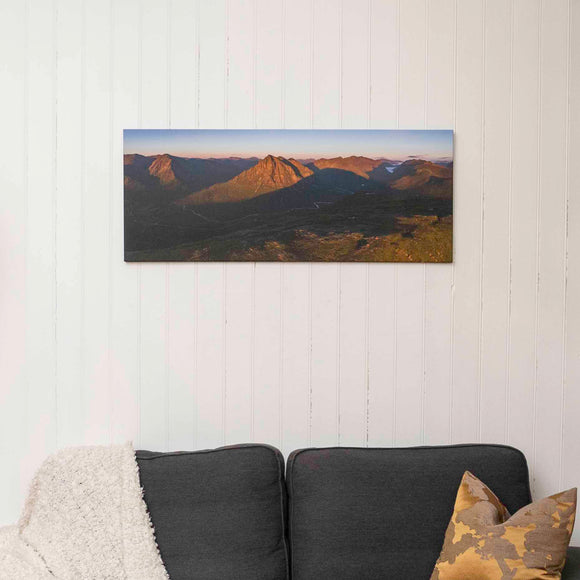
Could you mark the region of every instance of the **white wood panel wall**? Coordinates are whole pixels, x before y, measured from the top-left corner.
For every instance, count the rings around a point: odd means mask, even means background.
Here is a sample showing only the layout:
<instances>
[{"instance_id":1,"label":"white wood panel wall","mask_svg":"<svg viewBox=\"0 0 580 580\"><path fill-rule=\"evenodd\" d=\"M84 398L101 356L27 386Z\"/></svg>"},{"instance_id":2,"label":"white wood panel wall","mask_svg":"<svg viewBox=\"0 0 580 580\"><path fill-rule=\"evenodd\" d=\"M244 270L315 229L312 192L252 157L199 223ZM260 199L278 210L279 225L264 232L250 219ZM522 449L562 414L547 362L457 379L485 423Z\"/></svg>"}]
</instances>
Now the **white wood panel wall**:
<instances>
[{"instance_id":1,"label":"white wood panel wall","mask_svg":"<svg viewBox=\"0 0 580 580\"><path fill-rule=\"evenodd\" d=\"M286 451L306 445L415 445L481 441L513 444L527 453L537 496L580 482L580 0L113 0L0 0L0 463L0 524L15 521L31 474L45 455L62 446L134 439L138 448L193 449L246 441L270 442ZM122 128L215 128L455 128L455 261L453 265L327 264L124 264L122 254Z\"/></svg>"}]
</instances>

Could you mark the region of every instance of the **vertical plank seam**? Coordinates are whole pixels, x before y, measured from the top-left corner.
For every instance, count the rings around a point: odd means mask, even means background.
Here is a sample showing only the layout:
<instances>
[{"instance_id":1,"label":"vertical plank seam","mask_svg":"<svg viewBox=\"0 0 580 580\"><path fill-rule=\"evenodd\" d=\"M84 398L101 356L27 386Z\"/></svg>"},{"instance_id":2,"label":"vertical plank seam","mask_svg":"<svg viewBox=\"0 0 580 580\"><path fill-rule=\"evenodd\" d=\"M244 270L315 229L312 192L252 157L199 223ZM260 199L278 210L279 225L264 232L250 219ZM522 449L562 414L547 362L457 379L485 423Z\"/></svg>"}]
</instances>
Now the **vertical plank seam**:
<instances>
[{"instance_id":1,"label":"vertical plank seam","mask_svg":"<svg viewBox=\"0 0 580 580\"><path fill-rule=\"evenodd\" d=\"M172 25L173 5L173 0L167 0L166 13L166 32L167 36L166 43L166 62L167 70L166 93L167 118L168 120L169 128L172 129L172 100L173 96L172 85L172 76L173 72L172 67L172 33L173 29Z\"/></svg>"},{"instance_id":2,"label":"vertical plank seam","mask_svg":"<svg viewBox=\"0 0 580 580\"><path fill-rule=\"evenodd\" d=\"M170 397L171 393L170 384L170 369L169 360L172 349L170 348L172 332L172 319L170 305L170 276L171 268L170 264L165 264L164 273L165 290L164 303L164 332L165 336L164 347L164 362L163 385L159 386L163 389L163 434L162 441L163 439L164 450L169 450L169 440L170 442L169 432L171 423L170 414Z\"/></svg>"},{"instance_id":3,"label":"vertical plank seam","mask_svg":"<svg viewBox=\"0 0 580 580\"><path fill-rule=\"evenodd\" d=\"M110 30L109 55L109 77L108 81L109 89L109 160L108 183L109 194L108 207L107 242L108 269L107 320L107 374L108 396L108 434L110 444L114 439L114 410L112 360L111 354L112 350L113 306L113 281L114 277L113 268L113 245L112 241L113 225L114 192L113 169L115 165L114 154L114 129L114 91L113 87L114 69L115 37L114 0L109 0L109 24Z\"/></svg>"},{"instance_id":4,"label":"vertical plank seam","mask_svg":"<svg viewBox=\"0 0 580 580\"><path fill-rule=\"evenodd\" d=\"M505 410L504 443L508 443L510 439L510 427L511 411L510 407L511 395L510 370L511 358L512 318L512 263L513 201L513 145L514 89L514 27L515 17L514 0L510 0L510 81L509 126L509 166L508 189L508 281L507 304L507 318L506 325L507 329L506 352L505 385Z\"/></svg>"},{"instance_id":5,"label":"vertical plank seam","mask_svg":"<svg viewBox=\"0 0 580 580\"><path fill-rule=\"evenodd\" d=\"M171 272L175 270L171 264L165 263L165 324L164 383L163 387L164 395L163 399L164 407L164 445L165 450L170 450L169 445L170 439L171 419L170 415L171 405L171 397L172 393L170 367L170 353L174 351L171 347L172 339L171 325L172 319L172 312L170 307L171 285ZM172 83L173 72L171 59L172 49L172 26L173 0L168 0L166 8L166 66L167 70L166 87L166 105L167 109L166 113L169 128L172 129Z\"/></svg>"},{"instance_id":6,"label":"vertical plank seam","mask_svg":"<svg viewBox=\"0 0 580 580\"><path fill-rule=\"evenodd\" d=\"M279 283L280 287L279 296L279 351L278 355L279 359L278 380L278 409L279 421L278 426L279 432L278 436L279 440L280 448L283 449L284 441L284 398L285 394L284 375L284 345L285 341L284 336L285 332L284 315L285 317L284 300L285 291L284 287L285 281L285 270L282 263L279 266Z\"/></svg>"},{"instance_id":7,"label":"vertical plank seam","mask_svg":"<svg viewBox=\"0 0 580 580\"><path fill-rule=\"evenodd\" d=\"M255 338L256 310L256 262L254 262L252 267L251 286L251 350L250 354L251 380L251 440L254 441L255 433L255 346L256 342ZM253 52L252 69L252 107L253 127L257 129L257 28L257 0L253 0L253 12L252 19L253 23L252 38L252 48Z\"/></svg>"},{"instance_id":8,"label":"vertical plank seam","mask_svg":"<svg viewBox=\"0 0 580 580\"><path fill-rule=\"evenodd\" d=\"M196 7L196 21L195 25L196 47L196 59L197 63L196 78L196 94L197 98L196 109L196 128L199 129L200 125L200 103L201 87L200 83L201 73L201 54L200 31L200 26L201 12L200 5L202 0L197 0ZM196 324L197 326L197 319Z\"/></svg>"},{"instance_id":9,"label":"vertical plank seam","mask_svg":"<svg viewBox=\"0 0 580 580\"><path fill-rule=\"evenodd\" d=\"M194 335L193 371L194 373L193 396L194 398L192 412L194 423L192 431L193 437L193 449L196 449L199 439L199 407L198 403L199 393L199 373L198 375L199 362L198 358L199 354L199 270L199 262L194 264L194 290L195 294L193 299L194 315L194 327L193 331Z\"/></svg>"},{"instance_id":10,"label":"vertical plank seam","mask_svg":"<svg viewBox=\"0 0 580 580\"><path fill-rule=\"evenodd\" d=\"M396 84L395 88L396 92L396 124L398 130L400 127L400 70L401 48L400 18L401 12L401 0L397 0L397 52L396 75Z\"/></svg>"},{"instance_id":11,"label":"vertical plank seam","mask_svg":"<svg viewBox=\"0 0 580 580\"><path fill-rule=\"evenodd\" d=\"M193 402L191 411L194 423L192 430L192 448L195 449L198 443L199 437L198 401L199 389L198 363L199 323L199 263L194 263L194 295L193 299L194 319L193 337L194 341L193 366ZM201 44L200 35L201 7L200 9L201 0L197 0L195 8L196 18L195 26L196 50L195 54L197 67L196 74L196 95L197 101L195 105L195 125L198 130L200 126L201 76Z\"/></svg>"},{"instance_id":12,"label":"vertical plank seam","mask_svg":"<svg viewBox=\"0 0 580 580\"><path fill-rule=\"evenodd\" d=\"M308 395L307 436L308 446L311 446L312 442L312 427L313 405L312 364L313 335L312 324L312 262L308 266L308 351L307 355L308 359Z\"/></svg>"},{"instance_id":13,"label":"vertical plank seam","mask_svg":"<svg viewBox=\"0 0 580 580\"><path fill-rule=\"evenodd\" d=\"M337 444L339 447L341 442L340 433L341 422L340 403L340 398L341 368L340 360L341 356L341 342L340 338L341 334L341 274L340 265L337 265L336 269L337 277L337 305L336 309L337 323L336 350L337 354L336 367L337 378L336 383L336 401L337 439Z\"/></svg>"},{"instance_id":14,"label":"vertical plank seam","mask_svg":"<svg viewBox=\"0 0 580 580\"><path fill-rule=\"evenodd\" d=\"M344 0L340 0L339 7L339 120L339 125L342 130L343 124L343 84L344 80L343 69L344 64L343 61L343 29L344 7Z\"/></svg>"},{"instance_id":15,"label":"vertical plank seam","mask_svg":"<svg viewBox=\"0 0 580 580\"><path fill-rule=\"evenodd\" d=\"M280 341L279 364L279 434L280 448L283 449L284 445L284 414L285 392L285 367L284 363L285 351L285 288L284 288L286 273L285 265L281 262L280 267ZM280 110L280 119L282 128L286 128L285 110L286 106L285 98L286 94L286 35L285 18L286 4L285 0L281 0L281 63Z\"/></svg>"},{"instance_id":16,"label":"vertical plank seam","mask_svg":"<svg viewBox=\"0 0 580 580\"><path fill-rule=\"evenodd\" d=\"M253 0L253 24L252 45L253 51L252 74L252 102L253 106L252 110L253 122L253 127L257 129L257 52L258 54L257 45L257 4L258 0Z\"/></svg>"},{"instance_id":17,"label":"vertical plank seam","mask_svg":"<svg viewBox=\"0 0 580 580\"><path fill-rule=\"evenodd\" d=\"M425 28L425 52L424 56L425 74L424 104L424 126L426 130L429 126L429 103L430 99L429 84L429 60L430 38L430 30L429 26L430 12L430 0L424 0Z\"/></svg>"},{"instance_id":18,"label":"vertical plank seam","mask_svg":"<svg viewBox=\"0 0 580 580\"><path fill-rule=\"evenodd\" d=\"M228 121L229 113L229 89L230 53L230 17L231 7L230 0L226 0L225 9L225 24L226 28L225 47L225 56L224 69L225 78L224 87L224 105L223 122L225 129L229 125Z\"/></svg>"},{"instance_id":19,"label":"vertical plank seam","mask_svg":"<svg viewBox=\"0 0 580 580\"><path fill-rule=\"evenodd\" d=\"M566 57L567 61L566 66L566 135L565 174L566 178L565 187L565 207L564 226L565 230L564 243L564 281L562 345L562 383L561 406L560 412L561 416L561 435L559 459L559 489L564 485L564 458L566 423L565 407L566 403L567 386L567 353L568 331L567 313L568 309L568 283L569 261L569 214L570 192L570 149L571 133L570 129L571 121L571 100L570 96L571 90L570 76L571 66L571 40L572 36L571 27L571 0L567 1L567 20Z\"/></svg>"},{"instance_id":20,"label":"vertical plank seam","mask_svg":"<svg viewBox=\"0 0 580 580\"><path fill-rule=\"evenodd\" d=\"M142 402L142 275L143 271L142 264L138 264L138 340L138 411L138 422L137 437L139 444L142 438L141 410ZM142 102L143 88L143 8L142 3L139 3L138 8L138 80L139 84L138 91L138 125L142 129L143 117L143 104Z\"/></svg>"},{"instance_id":21,"label":"vertical plank seam","mask_svg":"<svg viewBox=\"0 0 580 580\"><path fill-rule=\"evenodd\" d=\"M365 319L365 373L364 377L365 383L365 419L364 436L365 446L369 446L370 424L370 400L371 396L370 391L370 266L367 262L366 267ZM371 67L372 53L372 0L368 0L367 5L367 69L366 69L368 93L367 98L367 129L371 128L372 71Z\"/></svg>"},{"instance_id":22,"label":"vertical plank seam","mask_svg":"<svg viewBox=\"0 0 580 580\"><path fill-rule=\"evenodd\" d=\"M89 383L87 376L86 359L87 339L86 316L85 310L87 305L86 300L86 232L85 218L87 190L86 117L86 74L87 64L86 54L87 50L86 9L87 11L86 0L81 0L81 45L80 49L81 69L81 92L80 151L81 165L80 208L80 238L79 242L80 264L79 272L80 280L80 305L79 336L80 398L81 431L74 435L87 445L87 434L89 416L87 407Z\"/></svg>"},{"instance_id":23,"label":"vertical plank seam","mask_svg":"<svg viewBox=\"0 0 580 580\"><path fill-rule=\"evenodd\" d=\"M254 441L255 433L255 310L256 294L255 290L256 270L256 263L254 262L252 266L251 287L251 317L250 340L251 344L250 355L250 382L251 386L250 401L251 414L250 431L250 437L251 441Z\"/></svg>"},{"instance_id":24,"label":"vertical plank seam","mask_svg":"<svg viewBox=\"0 0 580 580\"><path fill-rule=\"evenodd\" d=\"M308 318L309 340L308 361L309 400L308 409L308 445L312 446L313 396L312 368L313 338L312 296L313 283L312 282L312 263L308 264L308 283L309 287L308 294L308 305L309 309ZM314 4L315 0L310 0L310 36L309 40L310 44L309 75L310 127L313 130L313 88L314 54Z\"/></svg>"},{"instance_id":25,"label":"vertical plank seam","mask_svg":"<svg viewBox=\"0 0 580 580\"><path fill-rule=\"evenodd\" d=\"M370 267L368 263L365 266L365 306L364 329L365 368L364 370L365 392L364 407L365 411L364 434L363 432L365 446L368 447L369 443L369 424L370 402L369 364L369 358L370 338L369 334L370 324Z\"/></svg>"},{"instance_id":26,"label":"vertical plank seam","mask_svg":"<svg viewBox=\"0 0 580 580\"><path fill-rule=\"evenodd\" d=\"M448 396L449 400L448 437L448 444L452 444L453 440L454 389L455 385L454 381L455 363L454 351L455 345L455 275L456 265L455 256L452 256L453 262L451 268L451 286L450 291L451 295L450 330L450 354L448 366L449 374ZM453 119L454 139L453 148L455 156L455 136L457 132L458 85L458 52L457 48L458 42L458 0L454 0L454 26L453 49L454 82L453 89ZM455 238L453 238L453 247L452 251L455 255ZM453 186L454 192L456 191L455 182L453 178ZM455 231L455 218L452 225ZM454 208L455 210L455 203L453 200Z\"/></svg>"},{"instance_id":27,"label":"vertical plank seam","mask_svg":"<svg viewBox=\"0 0 580 580\"><path fill-rule=\"evenodd\" d=\"M427 298L427 272L426 265L423 263L423 281L422 302L421 306L422 310L421 346L422 355L421 358L421 395L420 410L421 430L420 439L424 445L426 438L426 419L425 415L427 392L427 380L426 357L426 336L427 312L426 308Z\"/></svg>"},{"instance_id":28,"label":"vertical plank seam","mask_svg":"<svg viewBox=\"0 0 580 580\"><path fill-rule=\"evenodd\" d=\"M398 294L398 264L395 263L393 269L393 282L394 286L393 291L394 295L393 306L393 382L392 419L392 443L396 446L397 438L397 416L396 409L397 405L398 375L398 366L397 362L398 352L397 338L398 324L398 319L397 312L398 306L397 302ZM396 124L398 130L400 127L400 77L401 43L401 0L397 0L397 57L396 80Z\"/></svg>"},{"instance_id":29,"label":"vertical plank seam","mask_svg":"<svg viewBox=\"0 0 580 580\"><path fill-rule=\"evenodd\" d=\"M396 411L397 405L398 367L398 362L397 357L398 353L397 342L398 320L397 312L398 306L398 269L395 263L393 279L393 363L393 367L392 414L392 444L396 447L397 439L397 415Z\"/></svg>"},{"instance_id":30,"label":"vertical plank seam","mask_svg":"<svg viewBox=\"0 0 580 580\"><path fill-rule=\"evenodd\" d=\"M428 272L427 268L427 264L423 263L422 319L421 366L421 383L420 390L421 398L420 409L421 433L420 435L423 445L426 439L426 420L425 413L427 393L426 343L427 321L427 310L426 310L428 286L427 277ZM424 126L426 130L429 126L429 65L430 31L429 25L430 13L430 0L424 0L425 24L425 84L424 107Z\"/></svg>"},{"instance_id":31,"label":"vertical plank seam","mask_svg":"<svg viewBox=\"0 0 580 580\"><path fill-rule=\"evenodd\" d=\"M533 451L532 462L532 492L535 491L536 478L537 450L536 432L537 424L537 400L539 365L538 355L539 339L539 322L540 264L541 201L541 194L542 174L541 161L543 149L542 145L543 121L542 123L543 89L542 77L543 71L543 61L542 57L543 45L542 25L543 11L543 0L539 0L538 37L538 119L538 135L537 164L538 172L536 198L536 274L535 301L534 342L534 369L532 437L532 447Z\"/></svg>"},{"instance_id":32,"label":"vertical plank seam","mask_svg":"<svg viewBox=\"0 0 580 580\"><path fill-rule=\"evenodd\" d=\"M227 305L228 271L228 266L225 262L221 265L223 269L222 274L223 281L222 294L223 303L222 308L222 343L223 347L222 360L222 442L225 446L227 439L227 362L228 358L227 339Z\"/></svg>"},{"instance_id":33,"label":"vertical plank seam","mask_svg":"<svg viewBox=\"0 0 580 580\"><path fill-rule=\"evenodd\" d=\"M59 11L58 0L53 0L53 28L54 50L52 61L53 85L53 92L52 96L54 107L53 130L54 134L53 138L54 154L52 166L53 192L52 208L54 229L53 233L54 259L53 289L54 293L52 308L53 322L54 354L55 358L53 374L54 384L54 397L53 401L55 414L56 442L56 449L60 447L60 438L59 411L60 405L58 373L59 350L58 330L59 326L58 297L58 232L58 192L59 188L58 179L58 151L59 147L58 128L58 91L59 69L59 36L58 31Z\"/></svg>"},{"instance_id":34,"label":"vertical plank seam","mask_svg":"<svg viewBox=\"0 0 580 580\"><path fill-rule=\"evenodd\" d=\"M338 341L337 351L337 439L339 447L341 443L341 382L342 378L341 351L341 323L342 307L341 309L342 288L341 284L342 278L342 268L339 262L337 268L337 343ZM343 61L343 28L344 6L344 0L340 0L339 9L339 125L342 130L343 126L343 84L344 80Z\"/></svg>"},{"instance_id":35,"label":"vertical plank seam","mask_svg":"<svg viewBox=\"0 0 580 580\"><path fill-rule=\"evenodd\" d=\"M30 137L29 133L30 115L30 34L29 29L30 11L29 0L25 0L23 12L23 52L24 60L23 105L23 158L22 175L24 198L23 222L24 226L24 257L27 263L30 253L29 224L30 202L29 157L29 151ZM23 404L23 431L27 445L26 449L28 454L36 452L30 446L30 376L28 371L30 360L28 360L28 315L27 292L29 279L28 274L29 264L25 263L24 274L25 305L24 314L25 332L23 348L26 367L23 384L24 388ZM21 467L20 473L21 483L26 483L22 480L24 474Z\"/></svg>"},{"instance_id":36,"label":"vertical plank seam","mask_svg":"<svg viewBox=\"0 0 580 580\"><path fill-rule=\"evenodd\" d=\"M286 18L286 0L282 0L281 15L281 70L280 103L280 116L282 128L286 130L286 105L285 101L287 77L286 64L286 28L285 24Z\"/></svg>"},{"instance_id":37,"label":"vertical plank seam","mask_svg":"<svg viewBox=\"0 0 580 580\"><path fill-rule=\"evenodd\" d=\"M487 0L482 0L482 80L481 129L481 140L482 144L481 148L482 152L481 157L481 178L480 182L481 192L480 246L479 265L479 308L478 331L478 368L477 391L477 441L482 442L482 423L483 419L481 411L482 407L483 387L482 383L483 375L483 360L484 328L484 300L483 291L485 275L484 267L485 263L484 257L485 239L485 196L486 136L485 125L486 87L486 42L487 28L486 24L487 12Z\"/></svg>"},{"instance_id":38,"label":"vertical plank seam","mask_svg":"<svg viewBox=\"0 0 580 580\"><path fill-rule=\"evenodd\" d=\"M368 14L367 23L367 71L366 70L368 86L367 115L367 128L371 129L372 105L372 59L373 55L372 48L372 29L373 7L373 0L368 0L367 10Z\"/></svg>"},{"instance_id":39,"label":"vertical plank seam","mask_svg":"<svg viewBox=\"0 0 580 580\"><path fill-rule=\"evenodd\" d=\"M228 269L228 264L223 262L223 303L222 314L223 318L222 337L223 351L222 355L223 359L222 380L222 440L224 445L226 445L228 424L227 421L227 404L228 382L227 364L228 360L227 338L228 334L227 323ZM231 6L231 0L226 0L226 34L225 57L224 109L224 125L227 130L229 124L229 99L230 77L230 28Z\"/></svg>"},{"instance_id":40,"label":"vertical plank seam","mask_svg":"<svg viewBox=\"0 0 580 580\"><path fill-rule=\"evenodd\" d=\"M314 88L313 90L314 82L314 38L315 16L315 0L310 0L311 5L310 14L311 18L310 25L310 60L309 64L310 68L309 75L310 118L310 128L314 129L314 119L313 98Z\"/></svg>"}]
</instances>

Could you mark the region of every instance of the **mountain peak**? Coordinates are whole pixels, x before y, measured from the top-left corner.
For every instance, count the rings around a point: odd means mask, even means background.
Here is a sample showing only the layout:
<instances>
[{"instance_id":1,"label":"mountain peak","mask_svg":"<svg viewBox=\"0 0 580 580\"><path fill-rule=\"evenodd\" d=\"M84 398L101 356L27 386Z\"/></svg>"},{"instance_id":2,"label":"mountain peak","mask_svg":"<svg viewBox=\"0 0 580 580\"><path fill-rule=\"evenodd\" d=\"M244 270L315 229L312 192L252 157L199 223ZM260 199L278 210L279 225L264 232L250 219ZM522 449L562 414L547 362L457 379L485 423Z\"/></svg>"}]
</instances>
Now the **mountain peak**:
<instances>
[{"instance_id":1,"label":"mountain peak","mask_svg":"<svg viewBox=\"0 0 580 580\"><path fill-rule=\"evenodd\" d=\"M428 160L413 158L405 161L398 166L391 175L390 186L395 189L405 189L421 187L433 179L440 180L448 180L452 179L452 170L451 168L436 164Z\"/></svg>"},{"instance_id":2,"label":"mountain peak","mask_svg":"<svg viewBox=\"0 0 580 580\"><path fill-rule=\"evenodd\" d=\"M295 159L287 159L281 156L275 156L270 154L265 157L252 168L236 177L235 179L243 180L247 179L255 181L259 190L271 191L292 185L301 179L307 177L314 172Z\"/></svg>"},{"instance_id":3,"label":"mountain peak","mask_svg":"<svg viewBox=\"0 0 580 580\"><path fill-rule=\"evenodd\" d=\"M301 180L312 175L313 171L295 159L287 159L281 156L276 156L269 154L252 167L241 173L226 183L220 183L189 196L187 203L228 202L249 199L294 185Z\"/></svg>"},{"instance_id":4,"label":"mountain peak","mask_svg":"<svg viewBox=\"0 0 580 580\"><path fill-rule=\"evenodd\" d=\"M154 177L158 178L160 183L165 186L170 185L175 185L178 181L174 169L174 164L175 158L166 153L157 156L153 162L149 167L149 174Z\"/></svg>"},{"instance_id":5,"label":"mountain peak","mask_svg":"<svg viewBox=\"0 0 580 580\"><path fill-rule=\"evenodd\" d=\"M373 170L383 163L383 161L369 158L362 156L353 156L344 157L340 156L332 158L322 158L314 161L313 163L316 168L320 170L327 169L334 169L351 172L364 178L368 179Z\"/></svg>"},{"instance_id":6,"label":"mountain peak","mask_svg":"<svg viewBox=\"0 0 580 580\"><path fill-rule=\"evenodd\" d=\"M146 158L142 155L137 153L132 153L128 154L124 154L124 165L130 165L138 163L145 159Z\"/></svg>"}]
</instances>

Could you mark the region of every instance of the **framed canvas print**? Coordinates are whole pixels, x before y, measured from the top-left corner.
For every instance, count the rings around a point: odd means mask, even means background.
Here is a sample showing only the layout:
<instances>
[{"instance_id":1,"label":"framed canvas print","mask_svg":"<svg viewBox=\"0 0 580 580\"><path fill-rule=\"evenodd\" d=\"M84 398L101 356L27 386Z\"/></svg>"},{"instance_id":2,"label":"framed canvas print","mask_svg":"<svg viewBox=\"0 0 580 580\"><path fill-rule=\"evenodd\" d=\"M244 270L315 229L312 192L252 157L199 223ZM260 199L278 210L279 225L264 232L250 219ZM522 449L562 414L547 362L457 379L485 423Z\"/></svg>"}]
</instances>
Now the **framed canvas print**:
<instances>
[{"instance_id":1,"label":"framed canvas print","mask_svg":"<svg viewBox=\"0 0 580 580\"><path fill-rule=\"evenodd\" d=\"M175 261L375 262L451 262L453 230L453 132L449 130L147 130L124 130L124 188L125 260L130 262Z\"/></svg>"}]
</instances>

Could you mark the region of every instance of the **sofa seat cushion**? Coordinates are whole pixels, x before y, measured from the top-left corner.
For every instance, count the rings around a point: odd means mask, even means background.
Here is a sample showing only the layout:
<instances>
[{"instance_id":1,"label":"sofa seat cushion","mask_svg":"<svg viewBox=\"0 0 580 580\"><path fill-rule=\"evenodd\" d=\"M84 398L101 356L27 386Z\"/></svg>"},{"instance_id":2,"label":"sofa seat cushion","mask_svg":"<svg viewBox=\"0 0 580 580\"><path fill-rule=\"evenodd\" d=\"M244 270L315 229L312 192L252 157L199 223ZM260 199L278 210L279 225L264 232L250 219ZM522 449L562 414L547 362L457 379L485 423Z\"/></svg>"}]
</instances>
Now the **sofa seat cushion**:
<instances>
[{"instance_id":1,"label":"sofa seat cushion","mask_svg":"<svg viewBox=\"0 0 580 580\"><path fill-rule=\"evenodd\" d=\"M162 558L172 580L188 580L195 578L207 580L288 580L288 559L285 537L286 494L283 475L284 460L280 452L271 447L262 445L245 445L198 452L160 453L137 451L137 458L145 501L148 507Z\"/></svg>"},{"instance_id":2,"label":"sofa seat cushion","mask_svg":"<svg viewBox=\"0 0 580 580\"><path fill-rule=\"evenodd\" d=\"M580 580L580 547L569 547L567 553L566 564L562 576L563 580Z\"/></svg>"},{"instance_id":3,"label":"sofa seat cushion","mask_svg":"<svg viewBox=\"0 0 580 580\"><path fill-rule=\"evenodd\" d=\"M290 456L287 468L287 483L289 495L289 526L292 578L296 580L374 580L381 578L424 580L429 579L442 546L446 528L452 513L457 490L464 472L468 470L488 483L502 499L508 510L513 513L531 501L526 460L522 453L512 447L489 445L464 445L460 446L380 449L340 448L298 450Z\"/></svg>"}]
</instances>

